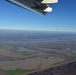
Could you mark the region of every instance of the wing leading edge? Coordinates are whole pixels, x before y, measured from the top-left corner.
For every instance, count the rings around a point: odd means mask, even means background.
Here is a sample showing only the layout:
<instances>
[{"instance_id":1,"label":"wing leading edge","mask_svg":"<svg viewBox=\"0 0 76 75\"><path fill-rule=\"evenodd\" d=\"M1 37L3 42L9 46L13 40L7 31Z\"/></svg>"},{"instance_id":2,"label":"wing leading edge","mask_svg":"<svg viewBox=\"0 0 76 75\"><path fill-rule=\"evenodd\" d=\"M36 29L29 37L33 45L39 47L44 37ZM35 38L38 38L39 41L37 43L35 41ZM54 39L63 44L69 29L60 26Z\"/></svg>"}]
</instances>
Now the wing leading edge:
<instances>
[{"instance_id":1,"label":"wing leading edge","mask_svg":"<svg viewBox=\"0 0 76 75\"><path fill-rule=\"evenodd\" d=\"M48 4L57 3L59 1L57 0L5 0L12 3L16 5L29 10L35 12L39 14L45 14L49 12L52 12L52 8L48 6L50 5Z\"/></svg>"}]
</instances>

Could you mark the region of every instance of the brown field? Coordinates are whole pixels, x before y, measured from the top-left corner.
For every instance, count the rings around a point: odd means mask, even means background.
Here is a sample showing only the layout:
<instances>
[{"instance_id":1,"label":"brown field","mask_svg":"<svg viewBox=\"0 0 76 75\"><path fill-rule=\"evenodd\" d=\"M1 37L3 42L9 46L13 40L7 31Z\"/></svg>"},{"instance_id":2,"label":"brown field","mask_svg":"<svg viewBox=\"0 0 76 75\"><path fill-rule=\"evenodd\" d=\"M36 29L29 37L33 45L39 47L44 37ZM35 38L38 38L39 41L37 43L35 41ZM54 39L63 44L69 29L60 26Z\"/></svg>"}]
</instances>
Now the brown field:
<instances>
[{"instance_id":1,"label":"brown field","mask_svg":"<svg viewBox=\"0 0 76 75\"><path fill-rule=\"evenodd\" d=\"M0 70L0 75L10 75L8 73L2 70Z\"/></svg>"}]
</instances>

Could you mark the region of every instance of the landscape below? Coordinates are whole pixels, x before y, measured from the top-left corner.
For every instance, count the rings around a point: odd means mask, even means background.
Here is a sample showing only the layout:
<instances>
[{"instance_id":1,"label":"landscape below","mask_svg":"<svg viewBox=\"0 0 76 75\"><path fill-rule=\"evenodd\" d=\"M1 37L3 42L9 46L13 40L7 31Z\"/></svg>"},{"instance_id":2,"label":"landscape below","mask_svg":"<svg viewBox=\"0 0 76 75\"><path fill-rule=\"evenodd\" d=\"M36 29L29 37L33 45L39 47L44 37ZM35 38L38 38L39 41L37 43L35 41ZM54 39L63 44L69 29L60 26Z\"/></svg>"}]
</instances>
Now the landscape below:
<instances>
[{"instance_id":1,"label":"landscape below","mask_svg":"<svg viewBox=\"0 0 76 75\"><path fill-rule=\"evenodd\" d=\"M51 32L35 31L19 31L13 30L15 31L11 30L0 30L0 75L2 75L3 72L6 75L23 75L27 74L28 75L76 75L75 70L76 72L76 67L75 69L76 63L76 34L74 33L55 32Z\"/></svg>"}]
</instances>

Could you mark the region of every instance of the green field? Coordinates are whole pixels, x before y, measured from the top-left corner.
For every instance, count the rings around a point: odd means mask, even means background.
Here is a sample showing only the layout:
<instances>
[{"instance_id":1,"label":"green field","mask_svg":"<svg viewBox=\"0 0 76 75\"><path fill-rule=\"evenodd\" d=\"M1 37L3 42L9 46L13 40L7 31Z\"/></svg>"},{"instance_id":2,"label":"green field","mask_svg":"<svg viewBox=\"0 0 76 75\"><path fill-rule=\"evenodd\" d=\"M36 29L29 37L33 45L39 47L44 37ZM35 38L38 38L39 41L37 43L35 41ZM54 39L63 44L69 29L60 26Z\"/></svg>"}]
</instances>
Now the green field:
<instances>
[{"instance_id":1,"label":"green field","mask_svg":"<svg viewBox=\"0 0 76 75\"><path fill-rule=\"evenodd\" d=\"M31 71L29 70L28 70L16 69L17 70L12 70L6 71L11 75L16 75L26 73Z\"/></svg>"}]
</instances>

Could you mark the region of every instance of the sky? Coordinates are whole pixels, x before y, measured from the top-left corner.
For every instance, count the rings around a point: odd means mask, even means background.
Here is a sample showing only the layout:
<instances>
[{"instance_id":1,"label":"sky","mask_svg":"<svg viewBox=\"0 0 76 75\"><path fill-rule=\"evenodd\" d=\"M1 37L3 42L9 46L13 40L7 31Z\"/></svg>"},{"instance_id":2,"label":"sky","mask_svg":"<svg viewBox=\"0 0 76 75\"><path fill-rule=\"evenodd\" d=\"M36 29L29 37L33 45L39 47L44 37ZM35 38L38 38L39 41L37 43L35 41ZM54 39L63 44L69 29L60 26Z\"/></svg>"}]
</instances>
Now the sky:
<instances>
[{"instance_id":1,"label":"sky","mask_svg":"<svg viewBox=\"0 0 76 75\"><path fill-rule=\"evenodd\" d=\"M59 31L72 32L76 32L76 0L58 0L60 1L56 4L53 4L49 6L53 8L53 12L49 13L46 15L40 15L33 12L31 12L22 8L19 7L10 3L5 1L6 0L0 0L0 29L9 29L24 30L35 30L50 31Z\"/></svg>"}]
</instances>

